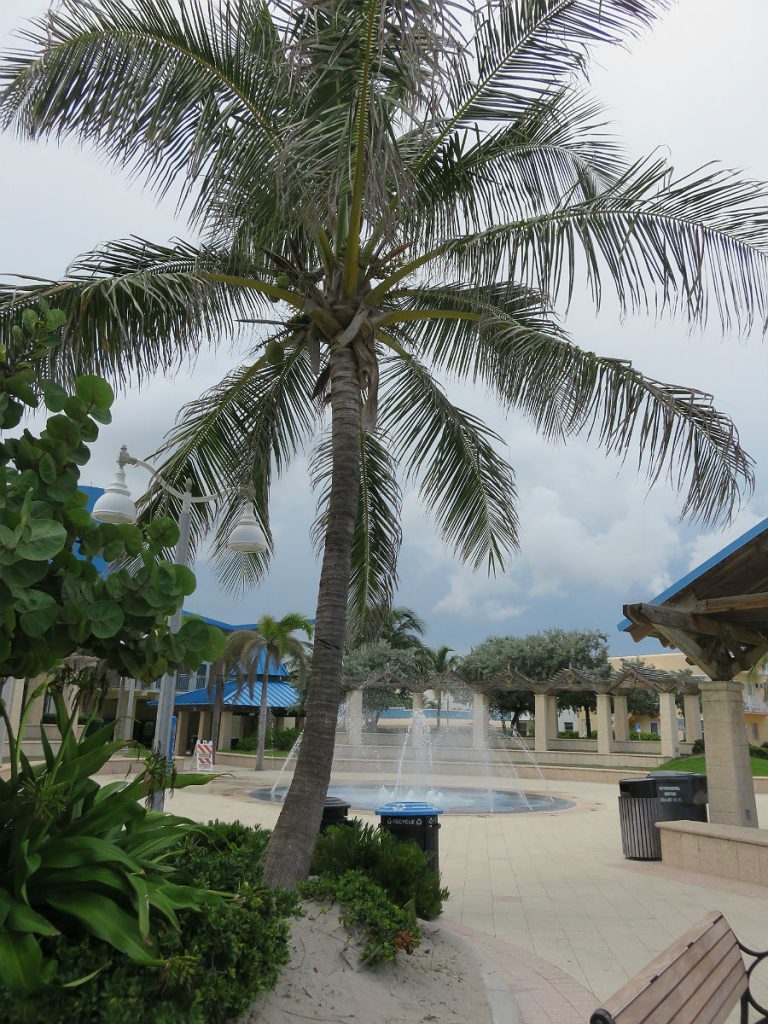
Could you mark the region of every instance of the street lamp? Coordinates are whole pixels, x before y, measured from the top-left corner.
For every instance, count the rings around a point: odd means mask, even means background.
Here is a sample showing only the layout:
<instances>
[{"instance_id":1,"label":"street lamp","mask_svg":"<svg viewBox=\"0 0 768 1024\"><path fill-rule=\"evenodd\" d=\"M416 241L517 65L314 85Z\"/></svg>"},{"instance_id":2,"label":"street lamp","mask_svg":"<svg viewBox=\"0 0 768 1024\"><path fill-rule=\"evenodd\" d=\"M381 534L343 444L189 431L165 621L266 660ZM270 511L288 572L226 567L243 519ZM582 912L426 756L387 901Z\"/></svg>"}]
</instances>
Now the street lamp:
<instances>
[{"instance_id":1,"label":"street lamp","mask_svg":"<svg viewBox=\"0 0 768 1024\"><path fill-rule=\"evenodd\" d=\"M91 516L98 521L119 525L135 524L139 515L126 483L124 466L141 466L151 474L153 483L157 482L163 490L182 500L178 524L179 538L175 552L175 564L189 567L190 561L191 505L209 503L243 491L233 490L216 494L193 497L191 491L191 481L187 481L186 489L183 493L164 480L153 466L129 454L126 446L122 446L117 461L118 468L115 480L105 490L94 506ZM169 758L177 672L164 674L160 684L156 725L152 749L164 758ZM252 501L246 500L239 521L231 532L226 545L229 550L250 553L261 552L267 550L267 542L255 516ZM182 606L169 619L169 629L173 634L179 630L182 620ZM162 810L165 801L162 789L153 800L154 809Z\"/></svg>"}]
</instances>

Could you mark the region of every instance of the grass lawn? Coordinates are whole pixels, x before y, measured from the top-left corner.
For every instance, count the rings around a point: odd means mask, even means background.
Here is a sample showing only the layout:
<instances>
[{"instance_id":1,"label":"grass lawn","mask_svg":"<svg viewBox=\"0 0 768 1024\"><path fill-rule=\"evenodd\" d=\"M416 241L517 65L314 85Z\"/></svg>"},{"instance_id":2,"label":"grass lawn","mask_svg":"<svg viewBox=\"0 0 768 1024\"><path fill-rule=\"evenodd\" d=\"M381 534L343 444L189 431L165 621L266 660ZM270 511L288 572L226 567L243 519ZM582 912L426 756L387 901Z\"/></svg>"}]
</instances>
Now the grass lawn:
<instances>
[{"instance_id":1,"label":"grass lawn","mask_svg":"<svg viewBox=\"0 0 768 1024\"><path fill-rule=\"evenodd\" d=\"M706 773L706 759L705 755L700 755L673 759L659 766L659 770L677 770L698 773ZM753 776L768 776L768 760L755 757L752 757L751 760Z\"/></svg>"}]
</instances>

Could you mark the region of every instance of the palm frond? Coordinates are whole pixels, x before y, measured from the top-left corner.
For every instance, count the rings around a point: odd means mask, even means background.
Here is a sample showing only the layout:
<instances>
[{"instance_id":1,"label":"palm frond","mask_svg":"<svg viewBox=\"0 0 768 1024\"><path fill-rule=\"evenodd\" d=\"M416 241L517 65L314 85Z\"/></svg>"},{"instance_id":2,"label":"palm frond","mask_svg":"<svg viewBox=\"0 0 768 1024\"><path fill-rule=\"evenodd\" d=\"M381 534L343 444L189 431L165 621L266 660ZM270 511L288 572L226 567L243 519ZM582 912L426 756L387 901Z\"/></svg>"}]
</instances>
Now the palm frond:
<instances>
[{"instance_id":1,"label":"palm frond","mask_svg":"<svg viewBox=\"0 0 768 1024\"><path fill-rule=\"evenodd\" d=\"M477 6L475 20L475 33L471 43L477 74L432 145L433 150L453 131L478 121L496 121L517 117L530 104L567 84L575 74L585 70L587 57L596 45L609 43L620 44L639 35L669 8L668 0L501 0Z\"/></svg>"},{"instance_id":2,"label":"palm frond","mask_svg":"<svg viewBox=\"0 0 768 1024\"><path fill-rule=\"evenodd\" d=\"M595 302L599 305L605 276L612 282L623 309L682 310L692 323L705 323L713 308L724 330L736 325L748 329L756 322L764 329L768 321L768 186L741 178L729 170L708 167L678 180L670 180L668 167L662 160L636 163L620 180L589 202L565 206L545 214L501 225L479 234L446 245L443 259L467 280L492 282L500 276L525 283L553 296L561 290L572 296L580 269L586 273Z\"/></svg>"},{"instance_id":3,"label":"palm frond","mask_svg":"<svg viewBox=\"0 0 768 1024\"><path fill-rule=\"evenodd\" d=\"M732 421L713 406L712 397L695 389L670 385L645 376L627 361L607 358L577 347L556 323L546 320L535 307L535 295L521 290L517 303L500 301L494 308L492 292L481 295L475 290L436 289L411 296L410 303L423 306L436 299L444 309L451 302L483 317L479 320L428 320L407 324L413 343L433 365L453 371L463 379L478 379L488 386L505 408L521 410L545 438L563 439L583 432L607 451L624 459L636 451L638 471L644 471L651 486L664 477L684 496L682 515L710 524L720 516L729 517L753 488L753 462L741 446L738 432ZM498 299L508 299L510 288L500 284Z\"/></svg>"},{"instance_id":4,"label":"palm frond","mask_svg":"<svg viewBox=\"0 0 768 1024\"><path fill-rule=\"evenodd\" d=\"M253 264L233 265L230 253L199 247L177 240L166 246L132 237L111 243L75 259L63 280L56 282L22 280L0 282L0 341L13 350L12 327L20 312L42 298L67 313L62 345L52 354L49 371L59 379L70 380L80 373L99 373L121 384L147 379L157 372L171 372L186 360L191 360L205 343L234 336L239 329L238 319L258 319L268 303L257 291L224 281L212 281L210 273L253 273Z\"/></svg>"},{"instance_id":5,"label":"palm frond","mask_svg":"<svg viewBox=\"0 0 768 1024\"><path fill-rule=\"evenodd\" d=\"M195 493L219 493L230 488L252 488L255 496L254 505L263 530L271 544L268 510L272 473L282 474L296 453L302 450L313 430L317 413L311 398L313 376L302 351L297 348L276 365L265 359L238 368L198 399L181 408L176 424L154 456L162 459L157 468L163 477L181 488L186 479L192 480ZM217 503L193 505L191 545L195 551L217 522L212 551L220 582L229 591L256 581L267 566L270 553L252 554L226 551L226 541L242 510L242 498L234 495ZM164 511L178 517L181 499L158 491L152 494L146 510L148 515Z\"/></svg>"},{"instance_id":6,"label":"palm frond","mask_svg":"<svg viewBox=\"0 0 768 1024\"><path fill-rule=\"evenodd\" d=\"M402 495L397 480L394 462L388 450L386 437L377 433L363 432L361 443L361 479L352 555L352 568L349 591L349 636L354 634L357 623L364 621L375 608L390 607L397 581L397 560L402 539L401 520ZM325 437L315 449L312 462L312 483L318 494L318 514L311 530L316 549L320 550L324 540L331 483L331 438Z\"/></svg>"},{"instance_id":7,"label":"palm frond","mask_svg":"<svg viewBox=\"0 0 768 1024\"><path fill-rule=\"evenodd\" d=\"M587 202L617 180L625 172L626 162L621 148L608 131L602 105L574 89L567 89L528 105L517 118L481 134L467 130L453 133L424 164L420 164L411 195L399 195L399 209L404 220L403 236L416 239L428 249L446 236L464 231L481 231L496 224L548 211L560 205ZM411 159L419 163L418 149ZM408 147L408 138L400 142Z\"/></svg>"},{"instance_id":8,"label":"palm frond","mask_svg":"<svg viewBox=\"0 0 768 1024\"><path fill-rule=\"evenodd\" d=\"M427 369L414 358L386 358L382 375L382 385L387 399L382 403L381 428L390 438L397 457L420 482L420 497L437 521L446 543L475 568L486 562L490 571L502 570L509 555L517 549L518 520L513 470L494 448L502 440L474 416L451 403Z\"/></svg>"},{"instance_id":9,"label":"palm frond","mask_svg":"<svg viewBox=\"0 0 768 1024\"><path fill-rule=\"evenodd\" d=\"M0 123L30 137L71 136L94 145L144 179L162 197L177 180L181 185L181 199L198 192L198 214L202 212L218 181L246 162L274 182L282 148L279 120L290 103L291 81L286 73L279 37L263 0L217 3L212 0L191 0L179 6L167 0L64 0L43 17L32 21L22 35L27 48L6 54L0 79ZM295 196L286 196L286 215Z\"/></svg>"}]
</instances>

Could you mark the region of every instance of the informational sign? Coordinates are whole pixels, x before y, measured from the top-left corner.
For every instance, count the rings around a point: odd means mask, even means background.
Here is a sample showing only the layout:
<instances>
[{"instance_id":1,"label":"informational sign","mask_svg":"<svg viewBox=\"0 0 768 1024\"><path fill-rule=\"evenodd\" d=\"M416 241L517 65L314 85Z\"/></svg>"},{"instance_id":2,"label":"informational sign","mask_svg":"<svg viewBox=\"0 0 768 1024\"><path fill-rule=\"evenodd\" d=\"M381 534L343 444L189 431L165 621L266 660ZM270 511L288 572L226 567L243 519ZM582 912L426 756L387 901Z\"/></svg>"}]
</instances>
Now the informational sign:
<instances>
[{"instance_id":1,"label":"informational sign","mask_svg":"<svg viewBox=\"0 0 768 1024\"><path fill-rule=\"evenodd\" d=\"M194 754L195 766L195 770L199 772L213 772L213 745L212 740L201 740L197 739L195 746Z\"/></svg>"}]
</instances>

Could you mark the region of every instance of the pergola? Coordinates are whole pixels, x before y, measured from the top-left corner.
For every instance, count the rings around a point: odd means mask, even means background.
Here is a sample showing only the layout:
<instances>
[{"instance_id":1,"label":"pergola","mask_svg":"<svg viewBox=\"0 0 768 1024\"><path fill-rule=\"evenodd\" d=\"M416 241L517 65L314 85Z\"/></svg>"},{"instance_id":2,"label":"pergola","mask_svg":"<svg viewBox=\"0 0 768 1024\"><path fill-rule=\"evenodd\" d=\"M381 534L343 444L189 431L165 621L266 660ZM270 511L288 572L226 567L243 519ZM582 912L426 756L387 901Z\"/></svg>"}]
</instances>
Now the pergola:
<instances>
[{"instance_id":1,"label":"pergola","mask_svg":"<svg viewBox=\"0 0 768 1024\"><path fill-rule=\"evenodd\" d=\"M678 648L690 663L699 667L709 679L698 683L702 696L709 788L710 820L718 824L758 826L747 734L743 714L743 690L733 677L752 668L768 651L768 518L650 601L624 605L625 620L618 625L637 642L652 636L665 646Z\"/></svg>"},{"instance_id":2,"label":"pergola","mask_svg":"<svg viewBox=\"0 0 768 1024\"><path fill-rule=\"evenodd\" d=\"M453 671L414 681L386 668L359 679L346 678L349 741L356 745L361 743L363 690L374 688L406 689L413 694L414 711L422 710L424 691L438 689L444 690L469 689L473 692L473 748L487 748L489 735L489 698L495 692L534 693L536 727L535 749L538 754L555 749L558 740L557 719L557 694L569 692L589 692L597 695L597 750L600 755L612 755L629 743L627 695L636 690L649 690L659 694L660 714L660 751L663 756L674 757L678 751L676 694L683 693L686 741L691 742L701 737L701 722L697 684L669 673L639 666L630 666L607 677L572 668L563 668L545 681L534 680L510 668L477 681L467 681Z\"/></svg>"}]
</instances>

